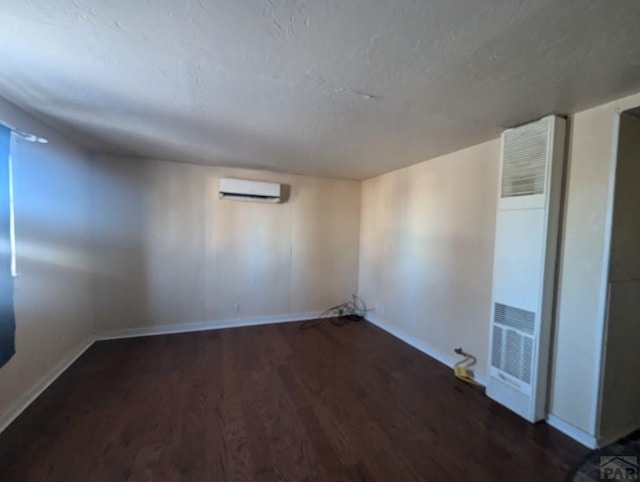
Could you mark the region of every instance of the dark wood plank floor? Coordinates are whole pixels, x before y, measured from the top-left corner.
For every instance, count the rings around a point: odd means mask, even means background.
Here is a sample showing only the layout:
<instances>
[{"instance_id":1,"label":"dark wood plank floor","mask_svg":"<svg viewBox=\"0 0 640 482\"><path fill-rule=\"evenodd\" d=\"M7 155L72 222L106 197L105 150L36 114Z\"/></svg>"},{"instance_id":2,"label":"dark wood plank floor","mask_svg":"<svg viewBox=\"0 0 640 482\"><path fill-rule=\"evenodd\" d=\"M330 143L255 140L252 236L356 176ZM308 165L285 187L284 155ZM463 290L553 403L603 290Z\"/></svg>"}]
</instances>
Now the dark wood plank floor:
<instances>
[{"instance_id":1,"label":"dark wood plank floor","mask_svg":"<svg viewBox=\"0 0 640 482\"><path fill-rule=\"evenodd\" d=\"M456 380L447 368L366 322L339 328L327 323L316 329L299 331L296 323L101 342L94 345L0 436L0 481L160 481L339 480L436 481L562 481L587 450L545 424L531 425L485 397L480 391Z\"/></svg>"}]
</instances>

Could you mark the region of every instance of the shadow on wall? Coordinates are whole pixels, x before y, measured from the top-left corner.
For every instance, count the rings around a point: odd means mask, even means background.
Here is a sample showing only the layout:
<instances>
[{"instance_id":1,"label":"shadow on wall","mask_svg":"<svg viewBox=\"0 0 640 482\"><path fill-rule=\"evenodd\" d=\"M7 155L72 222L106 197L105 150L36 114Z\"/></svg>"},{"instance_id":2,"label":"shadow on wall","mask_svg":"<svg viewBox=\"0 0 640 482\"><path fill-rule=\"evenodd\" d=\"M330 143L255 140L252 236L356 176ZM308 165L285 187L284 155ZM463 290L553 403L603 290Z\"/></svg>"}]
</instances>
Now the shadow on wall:
<instances>
[{"instance_id":1,"label":"shadow on wall","mask_svg":"<svg viewBox=\"0 0 640 482\"><path fill-rule=\"evenodd\" d=\"M573 118L570 116L566 116L566 134L562 181L559 204L560 205L558 223L557 257L555 265L554 283L555 291L551 316L552 324L549 337L549 356L547 382L547 412L552 414L553 410L552 406L554 393L556 372L554 368L556 364L557 352L557 341L559 310L559 300L562 299L562 271L566 240L563 234L565 230L565 221L567 214L567 196L570 176L571 176L571 166L574 131Z\"/></svg>"},{"instance_id":2,"label":"shadow on wall","mask_svg":"<svg viewBox=\"0 0 640 482\"><path fill-rule=\"evenodd\" d=\"M287 184L281 184L281 203L288 203L291 197L291 186Z\"/></svg>"},{"instance_id":3,"label":"shadow on wall","mask_svg":"<svg viewBox=\"0 0 640 482\"><path fill-rule=\"evenodd\" d=\"M90 238L88 226L88 205L79 201L86 197L89 191L90 171L86 164L74 160L72 155L64 159L47 148L15 138L12 147L16 235L16 251L18 259L18 273L27 265L34 269L46 265L87 273L91 271L87 256L87 248Z\"/></svg>"},{"instance_id":4,"label":"shadow on wall","mask_svg":"<svg viewBox=\"0 0 640 482\"><path fill-rule=\"evenodd\" d=\"M147 187L149 180L144 168L146 164L133 162L129 165L119 164L117 169L112 169L107 166L100 165L94 166L94 194L92 203L95 259L94 263L95 303L97 331L109 331L132 325L148 324L152 319L148 310L149 303L148 256L145 235L148 232L146 206L153 199L147 199Z\"/></svg>"},{"instance_id":5,"label":"shadow on wall","mask_svg":"<svg viewBox=\"0 0 640 482\"><path fill-rule=\"evenodd\" d=\"M457 346L463 346L478 358L478 372L484 372L486 365L495 226L499 141L492 141L472 148L428 161L366 181L363 186L360 274L360 294L372 305L382 307L374 315L381 323L411 339L418 341L434 353L452 359L451 350Z\"/></svg>"},{"instance_id":6,"label":"shadow on wall","mask_svg":"<svg viewBox=\"0 0 640 482\"><path fill-rule=\"evenodd\" d=\"M92 282L93 270L90 221L91 169L84 153L42 126L35 125L34 130L49 137L50 143L46 145L30 143L14 138L11 148L13 171L16 254L18 276L13 279L16 322L16 354L0 371L0 419L49 372L62 360L88 340L93 330ZM12 110L8 108L9 116L13 115Z\"/></svg>"},{"instance_id":7,"label":"shadow on wall","mask_svg":"<svg viewBox=\"0 0 640 482\"><path fill-rule=\"evenodd\" d=\"M131 328L205 322L291 313L290 294L292 253L291 242L291 186L283 185L284 204L241 202L219 199L218 189L219 169L189 164L133 159L105 158L96 160L94 211L96 258L96 314L99 331L114 331ZM265 180L274 177L265 173Z\"/></svg>"},{"instance_id":8,"label":"shadow on wall","mask_svg":"<svg viewBox=\"0 0 640 482\"><path fill-rule=\"evenodd\" d=\"M4 126L0 125L0 187L0 244L0 364L1 368L15 353L15 316L13 302L12 256L11 241L11 201L10 190L5 187L10 184L10 158L9 154L11 131Z\"/></svg>"}]
</instances>

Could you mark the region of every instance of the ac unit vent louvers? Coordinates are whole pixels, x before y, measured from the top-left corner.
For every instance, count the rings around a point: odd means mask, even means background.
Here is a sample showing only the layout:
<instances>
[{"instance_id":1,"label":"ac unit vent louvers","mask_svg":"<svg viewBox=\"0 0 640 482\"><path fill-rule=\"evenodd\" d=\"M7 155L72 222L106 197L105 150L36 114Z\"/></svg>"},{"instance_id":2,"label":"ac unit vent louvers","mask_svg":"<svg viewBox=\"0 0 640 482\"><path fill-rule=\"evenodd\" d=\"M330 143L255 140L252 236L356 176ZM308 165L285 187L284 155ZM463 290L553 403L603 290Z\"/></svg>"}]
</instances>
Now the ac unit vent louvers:
<instances>
[{"instance_id":1,"label":"ac unit vent louvers","mask_svg":"<svg viewBox=\"0 0 640 482\"><path fill-rule=\"evenodd\" d=\"M539 122L531 125L508 131L505 134L502 185L502 198L510 197L543 194L545 182L547 157L548 135L548 124Z\"/></svg>"},{"instance_id":2,"label":"ac unit vent louvers","mask_svg":"<svg viewBox=\"0 0 640 482\"><path fill-rule=\"evenodd\" d=\"M220 199L240 201L251 201L258 202L277 203L281 202L281 185L276 183L226 178L219 179L219 191Z\"/></svg>"},{"instance_id":3,"label":"ac unit vent louvers","mask_svg":"<svg viewBox=\"0 0 640 482\"><path fill-rule=\"evenodd\" d=\"M497 303L494 310L494 318L491 365L506 372L514 377L527 383L531 383L531 378L533 358L533 333L535 318L534 313Z\"/></svg>"},{"instance_id":4,"label":"ac unit vent louvers","mask_svg":"<svg viewBox=\"0 0 640 482\"><path fill-rule=\"evenodd\" d=\"M531 335L534 335L535 313L528 311L505 305L500 303L495 303L495 309L494 322L501 325L523 331Z\"/></svg>"}]
</instances>

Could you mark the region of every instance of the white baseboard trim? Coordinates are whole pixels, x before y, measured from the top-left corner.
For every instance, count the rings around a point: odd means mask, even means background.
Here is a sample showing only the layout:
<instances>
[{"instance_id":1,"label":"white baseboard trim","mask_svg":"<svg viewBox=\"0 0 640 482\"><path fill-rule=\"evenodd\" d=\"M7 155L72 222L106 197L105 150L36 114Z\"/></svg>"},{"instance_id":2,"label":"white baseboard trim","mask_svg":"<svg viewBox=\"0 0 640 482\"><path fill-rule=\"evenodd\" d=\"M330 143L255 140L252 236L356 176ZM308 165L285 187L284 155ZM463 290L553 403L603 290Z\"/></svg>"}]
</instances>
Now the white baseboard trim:
<instances>
[{"instance_id":1,"label":"white baseboard trim","mask_svg":"<svg viewBox=\"0 0 640 482\"><path fill-rule=\"evenodd\" d=\"M389 333L397 338L447 366L452 368L458 360L452 355L445 354L439 351L401 330L390 326L383 321L369 314L366 318L368 321ZM589 448L593 449L598 447L598 442L595 437L551 414L549 414L546 420L548 424L573 439ZM485 376L476 373L476 380L480 383L486 386L487 380Z\"/></svg>"},{"instance_id":2,"label":"white baseboard trim","mask_svg":"<svg viewBox=\"0 0 640 482\"><path fill-rule=\"evenodd\" d=\"M455 364L461 360L452 353L451 355L443 353L426 344L422 341L397 328L389 326L388 324L372 315L368 314L366 317L367 321L382 329L397 338L427 355L448 367L453 368ZM487 381L485 376L477 373L475 373L475 380L486 387Z\"/></svg>"},{"instance_id":3,"label":"white baseboard trim","mask_svg":"<svg viewBox=\"0 0 640 482\"><path fill-rule=\"evenodd\" d=\"M95 341L200 331L300 321L318 318L322 312L307 312L301 313L240 319L222 320L198 323L167 325L146 327L100 333L90 338L73 351L44 376L5 413L0 418L0 434L39 396L90 347ZM447 366L452 368L457 361L453 356L448 356L401 330L391 327L381 320L368 314L367 320L397 338ZM597 448L599 444L596 438L550 413L546 420L548 424L589 448ZM486 377L476 374L478 382L486 385Z\"/></svg>"},{"instance_id":4,"label":"white baseboard trim","mask_svg":"<svg viewBox=\"0 0 640 482\"><path fill-rule=\"evenodd\" d=\"M89 348L94 343L95 339L93 336L87 340L72 351L37 382L0 417L0 434L38 397Z\"/></svg>"},{"instance_id":5,"label":"white baseboard trim","mask_svg":"<svg viewBox=\"0 0 640 482\"><path fill-rule=\"evenodd\" d=\"M4 413L0 417L0 434L37 398L65 371L96 341L146 336L213 330L218 329L300 321L317 318L323 313L317 312L300 313L239 319L222 320L199 323L181 324L145 327L123 330L99 333L91 337L70 353L36 383Z\"/></svg>"},{"instance_id":6,"label":"white baseboard trim","mask_svg":"<svg viewBox=\"0 0 640 482\"><path fill-rule=\"evenodd\" d=\"M593 436L569 423L552 414L548 414L545 421L551 426L573 439L585 446L592 449L596 449L599 445L597 439Z\"/></svg>"},{"instance_id":7,"label":"white baseboard trim","mask_svg":"<svg viewBox=\"0 0 640 482\"><path fill-rule=\"evenodd\" d=\"M129 329L105 332L96 334L96 340L101 341L136 337L160 335L204 331L220 329L251 326L308 320L318 318L323 312L306 312L292 314L221 320L193 323L151 326Z\"/></svg>"}]
</instances>

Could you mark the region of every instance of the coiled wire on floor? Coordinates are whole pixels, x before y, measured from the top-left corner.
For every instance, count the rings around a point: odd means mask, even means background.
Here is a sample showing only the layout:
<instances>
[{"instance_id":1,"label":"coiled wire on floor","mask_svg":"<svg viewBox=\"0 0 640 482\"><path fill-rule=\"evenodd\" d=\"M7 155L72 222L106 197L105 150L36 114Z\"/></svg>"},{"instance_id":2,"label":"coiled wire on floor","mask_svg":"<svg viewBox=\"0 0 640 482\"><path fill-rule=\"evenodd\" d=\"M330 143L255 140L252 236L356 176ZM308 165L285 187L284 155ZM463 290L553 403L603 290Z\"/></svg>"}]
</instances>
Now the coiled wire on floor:
<instances>
[{"instance_id":1,"label":"coiled wire on floor","mask_svg":"<svg viewBox=\"0 0 640 482\"><path fill-rule=\"evenodd\" d=\"M318 326L328 319L334 326L343 326L349 323L362 321L365 317L368 311L372 311L366 305L362 299L356 295L352 293L352 300L330 308L325 311L316 319L308 320L302 323L299 327L301 330L313 328Z\"/></svg>"}]
</instances>

